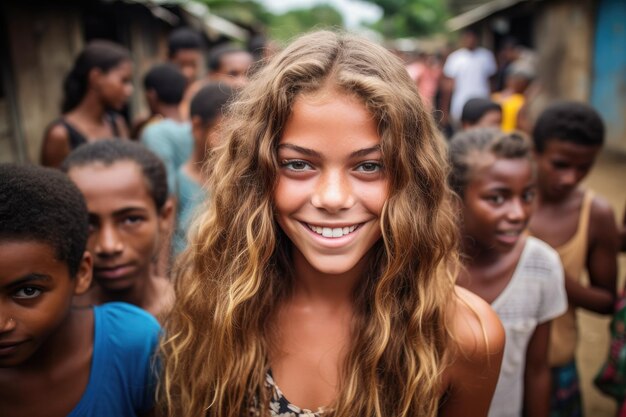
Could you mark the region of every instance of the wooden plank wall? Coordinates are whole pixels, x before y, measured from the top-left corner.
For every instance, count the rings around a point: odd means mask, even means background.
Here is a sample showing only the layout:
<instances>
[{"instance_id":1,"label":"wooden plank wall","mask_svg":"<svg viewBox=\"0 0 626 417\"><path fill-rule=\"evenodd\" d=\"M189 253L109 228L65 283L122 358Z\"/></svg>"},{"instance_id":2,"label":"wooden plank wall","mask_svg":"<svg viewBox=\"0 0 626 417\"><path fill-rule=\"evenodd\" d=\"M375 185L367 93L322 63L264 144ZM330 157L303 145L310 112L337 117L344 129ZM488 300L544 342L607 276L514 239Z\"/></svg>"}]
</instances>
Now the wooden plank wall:
<instances>
[{"instance_id":1,"label":"wooden plank wall","mask_svg":"<svg viewBox=\"0 0 626 417\"><path fill-rule=\"evenodd\" d=\"M148 114L149 110L145 98L145 93L143 87L143 80L144 76L151 67L156 64L167 60L167 36L170 30L165 25L154 19L150 19L144 14L136 16L130 24L130 45L127 45L131 51L134 67L133 76L134 92L131 98L130 103L131 116L134 118L143 116Z\"/></svg>"},{"instance_id":2,"label":"wooden plank wall","mask_svg":"<svg viewBox=\"0 0 626 417\"><path fill-rule=\"evenodd\" d=\"M24 135L24 139L29 160L38 163L41 141L45 127L60 114L60 104L62 97L62 80L70 68L75 57L83 46L81 28L80 13L77 9L57 7L53 2L42 4L37 8L20 7L14 3L7 5L7 28L17 99L19 117Z\"/></svg>"},{"instance_id":3,"label":"wooden plank wall","mask_svg":"<svg viewBox=\"0 0 626 417\"><path fill-rule=\"evenodd\" d=\"M587 102L590 98L592 59L592 50L594 27L594 0L578 0L574 2L567 0L546 1L536 15L534 39L538 56L538 72L537 76L542 88L541 94L533 103L531 110L531 117L536 118L546 105L555 100L574 100Z\"/></svg>"}]
</instances>

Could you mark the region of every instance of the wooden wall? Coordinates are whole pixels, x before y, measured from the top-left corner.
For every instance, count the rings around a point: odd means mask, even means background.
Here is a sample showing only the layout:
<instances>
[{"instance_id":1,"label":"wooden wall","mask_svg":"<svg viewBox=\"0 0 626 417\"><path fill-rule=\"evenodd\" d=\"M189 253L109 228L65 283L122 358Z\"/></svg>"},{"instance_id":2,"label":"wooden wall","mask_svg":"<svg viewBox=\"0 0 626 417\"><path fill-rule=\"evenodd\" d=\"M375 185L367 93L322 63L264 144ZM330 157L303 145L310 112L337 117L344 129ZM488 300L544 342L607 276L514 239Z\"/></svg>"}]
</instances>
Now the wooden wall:
<instances>
[{"instance_id":1,"label":"wooden wall","mask_svg":"<svg viewBox=\"0 0 626 417\"><path fill-rule=\"evenodd\" d=\"M531 116L536 117L546 105L555 100L574 100L588 102L590 95L592 74L591 74L593 54L594 18L595 7L594 0L552 0L543 4L536 14L534 33L535 45L538 56L537 78L541 86L541 93L534 102L531 111Z\"/></svg>"},{"instance_id":2,"label":"wooden wall","mask_svg":"<svg viewBox=\"0 0 626 417\"><path fill-rule=\"evenodd\" d=\"M52 2L40 4L37 8L21 7L12 2L5 5L6 27L12 67L13 79L17 102L12 104L16 106L23 136L22 140L29 160L33 162L39 161L40 144L46 126L59 115L62 96L61 84L75 57L83 45L81 29L80 12L75 9L58 7Z\"/></svg>"}]
</instances>

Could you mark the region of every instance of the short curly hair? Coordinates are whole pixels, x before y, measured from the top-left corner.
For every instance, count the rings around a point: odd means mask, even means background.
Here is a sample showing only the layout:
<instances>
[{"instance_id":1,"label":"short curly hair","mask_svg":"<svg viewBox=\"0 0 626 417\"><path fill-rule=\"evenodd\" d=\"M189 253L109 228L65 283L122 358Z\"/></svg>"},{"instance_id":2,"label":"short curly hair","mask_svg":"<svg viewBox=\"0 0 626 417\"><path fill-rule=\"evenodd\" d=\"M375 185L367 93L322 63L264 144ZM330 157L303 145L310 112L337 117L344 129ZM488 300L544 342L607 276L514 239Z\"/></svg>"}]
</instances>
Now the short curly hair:
<instances>
[{"instance_id":1,"label":"short curly hair","mask_svg":"<svg viewBox=\"0 0 626 417\"><path fill-rule=\"evenodd\" d=\"M484 158L484 153L491 154L498 158L507 159L527 159L532 162L532 143L526 135L520 132L505 133L495 128L476 128L458 133L450 139L448 153L451 170L448 177L448 183L458 196L463 198L466 187L472 179L476 167Z\"/></svg>"},{"instance_id":2,"label":"short curly hair","mask_svg":"<svg viewBox=\"0 0 626 417\"><path fill-rule=\"evenodd\" d=\"M199 32L187 27L181 27L171 32L168 38L168 54L170 58L174 57L180 50L189 49L202 50L204 42L202 36Z\"/></svg>"},{"instance_id":3,"label":"short curly hair","mask_svg":"<svg viewBox=\"0 0 626 417\"><path fill-rule=\"evenodd\" d=\"M75 167L81 167L95 163L99 163L108 166L120 161L130 161L136 163L140 168L148 186L148 191L154 202L157 210L160 211L166 203L168 196L167 173L163 162L151 151L141 144L124 140L110 139L112 140L102 140L80 146L70 153L63 162L61 168L66 173Z\"/></svg>"},{"instance_id":4,"label":"short curly hair","mask_svg":"<svg viewBox=\"0 0 626 417\"><path fill-rule=\"evenodd\" d=\"M0 240L21 240L42 242L53 247L58 260L67 264L69 275L74 278L78 271L85 251L88 237L88 211L82 194L69 178L58 170L32 165L0 164Z\"/></svg>"},{"instance_id":5,"label":"short curly hair","mask_svg":"<svg viewBox=\"0 0 626 417\"><path fill-rule=\"evenodd\" d=\"M540 154L544 150L547 142L551 140L559 140L585 146L602 146L604 142L605 130L604 122L596 110L584 103L569 101L564 101L553 104L545 109L540 115L535 125L533 132L533 139L536 151Z\"/></svg>"}]
</instances>

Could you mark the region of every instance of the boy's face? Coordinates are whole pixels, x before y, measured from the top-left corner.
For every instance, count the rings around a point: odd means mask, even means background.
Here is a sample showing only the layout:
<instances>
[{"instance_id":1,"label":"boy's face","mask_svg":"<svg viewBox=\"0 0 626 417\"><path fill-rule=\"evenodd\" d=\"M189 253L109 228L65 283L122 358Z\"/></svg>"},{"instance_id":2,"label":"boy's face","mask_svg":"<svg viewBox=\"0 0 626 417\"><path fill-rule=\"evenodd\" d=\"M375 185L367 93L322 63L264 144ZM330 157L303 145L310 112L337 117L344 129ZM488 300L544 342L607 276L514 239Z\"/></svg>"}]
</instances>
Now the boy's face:
<instances>
[{"instance_id":1,"label":"boy's face","mask_svg":"<svg viewBox=\"0 0 626 417\"><path fill-rule=\"evenodd\" d=\"M562 140L555 139L546 141L544 150L540 153L536 153L536 157L539 177L539 189L544 198L557 199L565 198L573 191L589 172L593 165L596 157L601 148L601 145L593 146L589 146L576 144Z\"/></svg>"},{"instance_id":2,"label":"boy's face","mask_svg":"<svg viewBox=\"0 0 626 417\"><path fill-rule=\"evenodd\" d=\"M221 139L221 131L223 116L218 116L212 123L208 122L206 123L198 116L194 116L191 121L192 123L192 134L194 138L195 144L194 146L199 149L203 149L204 161L209 156L210 151L220 145Z\"/></svg>"},{"instance_id":3,"label":"boy's face","mask_svg":"<svg viewBox=\"0 0 626 417\"><path fill-rule=\"evenodd\" d=\"M139 165L132 161L119 161L109 165L95 163L70 169L68 175L83 193L88 208L90 225L90 234L88 242L88 248L94 258L94 279L106 291L123 291L131 288L140 280L149 278L151 262L157 251L159 234L167 225L168 218L164 218L157 210L146 181Z\"/></svg>"},{"instance_id":4,"label":"boy's face","mask_svg":"<svg viewBox=\"0 0 626 417\"><path fill-rule=\"evenodd\" d=\"M199 49L187 48L189 49L179 49L171 58L171 62L179 67L180 70L186 79L188 85L192 83L197 79L201 64L202 54Z\"/></svg>"},{"instance_id":5,"label":"boy's face","mask_svg":"<svg viewBox=\"0 0 626 417\"><path fill-rule=\"evenodd\" d=\"M87 253L75 278L70 277L67 264L57 259L54 248L50 245L42 242L23 240L2 240L0 244L0 368L19 366L33 356L39 348L43 348L52 341L51 337L60 327L68 317L73 297L86 291L91 281L91 258Z\"/></svg>"},{"instance_id":6,"label":"boy's face","mask_svg":"<svg viewBox=\"0 0 626 417\"><path fill-rule=\"evenodd\" d=\"M237 51L224 54L221 58L221 64L219 69L211 74L212 79L223 82L236 89L243 88L248 82L248 73L253 63L253 59L251 54L245 51Z\"/></svg>"}]
</instances>

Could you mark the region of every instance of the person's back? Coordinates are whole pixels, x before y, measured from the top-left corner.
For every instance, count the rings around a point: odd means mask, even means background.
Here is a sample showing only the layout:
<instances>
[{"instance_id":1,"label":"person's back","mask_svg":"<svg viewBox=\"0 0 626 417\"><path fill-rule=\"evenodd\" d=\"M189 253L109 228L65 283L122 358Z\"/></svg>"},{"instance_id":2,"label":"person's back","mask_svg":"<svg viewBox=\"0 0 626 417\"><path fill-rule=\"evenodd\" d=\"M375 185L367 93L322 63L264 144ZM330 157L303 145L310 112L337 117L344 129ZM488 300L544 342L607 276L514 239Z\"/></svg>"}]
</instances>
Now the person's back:
<instances>
[{"instance_id":1,"label":"person's back","mask_svg":"<svg viewBox=\"0 0 626 417\"><path fill-rule=\"evenodd\" d=\"M161 158L166 166L168 179L168 187L170 194L174 194L176 187L176 173L178 169L190 156L193 148L193 140L191 136L191 128L189 123L184 121L180 114L179 106L185 92L186 80L182 73L172 64L163 64L153 67L146 75L144 81L149 103L153 112L162 115L161 119L146 126L141 133L140 139L143 144Z\"/></svg>"},{"instance_id":2,"label":"person's back","mask_svg":"<svg viewBox=\"0 0 626 417\"><path fill-rule=\"evenodd\" d=\"M537 209L530 223L530 230L533 235L545 241L557 250L563 263L566 279L566 286L570 307L567 313L555 321L551 330L550 363L553 368L553 410L559 415L574 415L581 407L577 374L574 357L577 340L575 309L579 307L601 314L610 314L613 310L616 288L618 236L613 210L605 200L593 195L591 191L580 187L580 183L591 169L604 141L604 125L598 113L586 104L571 102L563 102L552 105L541 114L534 128L533 136L538 167L539 192ZM581 281L584 269L589 273L589 287L584 286Z\"/></svg>"},{"instance_id":3,"label":"person's back","mask_svg":"<svg viewBox=\"0 0 626 417\"><path fill-rule=\"evenodd\" d=\"M60 172L34 166L0 165L0 257L0 395L0 408L2 417L40 416L94 416L135 416L150 412L154 408L155 376L152 359L159 333L159 326L151 316L135 307L120 302L95 308L78 309L71 307L72 297L86 292L91 282L92 256L85 251L88 232L88 217L85 203L78 189Z\"/></svg>"},{"instance_id":4,"label":"person's back","mask_svg":"<svg viewBox=\"0 0 626 417\"><path fill-rule=\"evenodd\" d=\"M173 241L174 254L180 253L187 245L187 233L194 214L198 208L208 196L206 191L203 187L207 179L210 168L206 165L210 155L221 142L221 127L225 108L235 95L235 90L224 83L210 83L196 93L191 103L190 110L192 130L194 141L194 150L191 156L179 169L177 173L177 214L176 229Z\"/></svg>"},{"instance_id":5,"label":"person's back","mask_svg":"<svg viewBox=\"0 0 626 417\"><path fill-rule=\"evenodd\" d=\"M453 81L453 89L450 107L450 114L454 121L458 121L461 114L462 108L466 101L472 98L487 98L490 94L489 78L495 73L497 68L494 56L490 51L477 45L477 33L467 30L463 35L463 41L464 47L455 51L449 55L444 65L443 74Z\"/></svg>"}]
</instances>

